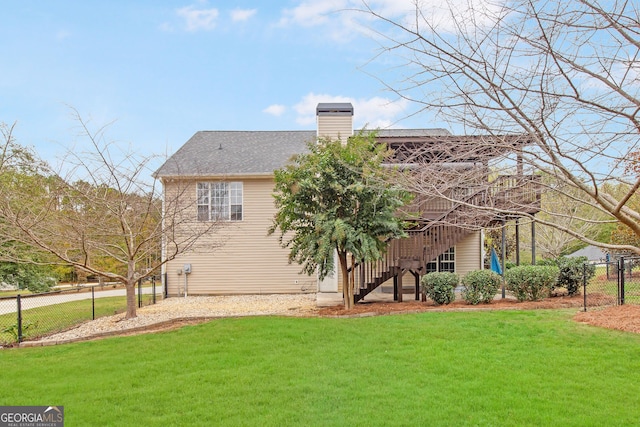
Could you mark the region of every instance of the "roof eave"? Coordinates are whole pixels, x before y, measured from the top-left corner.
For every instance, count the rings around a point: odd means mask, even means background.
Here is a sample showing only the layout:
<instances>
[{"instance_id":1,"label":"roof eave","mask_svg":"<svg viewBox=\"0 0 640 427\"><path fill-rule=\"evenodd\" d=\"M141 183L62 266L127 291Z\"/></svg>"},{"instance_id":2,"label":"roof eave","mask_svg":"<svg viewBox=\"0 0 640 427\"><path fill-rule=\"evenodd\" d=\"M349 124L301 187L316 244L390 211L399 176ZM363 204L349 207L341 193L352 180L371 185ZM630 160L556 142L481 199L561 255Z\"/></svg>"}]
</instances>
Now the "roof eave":
<instances>
[{"instance_id":1,"label":"roof eave","mask_svg":"<svg viewBox=\"0 0 640 427\"><path fill-rule=\"evenodd\" d=\"M261 173L238 173L216 174L187 174L171 175L171 174L156 176L162 180L183 180L206 179L227 179L231 178L238 179L246 179L267 178L275 176L273 172L263 172Z\"/></svg>"}]
</instances>

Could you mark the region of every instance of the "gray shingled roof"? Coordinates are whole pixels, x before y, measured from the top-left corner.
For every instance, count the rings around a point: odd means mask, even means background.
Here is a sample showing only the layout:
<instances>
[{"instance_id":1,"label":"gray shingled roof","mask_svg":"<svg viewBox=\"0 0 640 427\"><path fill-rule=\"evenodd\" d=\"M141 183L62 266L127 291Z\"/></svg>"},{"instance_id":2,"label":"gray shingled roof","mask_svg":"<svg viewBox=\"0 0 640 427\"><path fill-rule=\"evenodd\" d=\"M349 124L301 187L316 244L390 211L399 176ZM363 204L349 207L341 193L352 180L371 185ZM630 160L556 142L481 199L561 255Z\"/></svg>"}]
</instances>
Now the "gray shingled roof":
<instances>
[{"instance_id":1,"label":"gray shingled roof","mask_svg":"<svg viewBox=\"0 0 640 427\"><path fill-rule=\"evenodd\" d=\"M283 167L292 156L306 151L306 144L316 139L316 131L200 131L194 135L153 174L158 177L181 176L254 175L272 174L274 170Z\"/></svg>"},{"instance_id":2,"label":"gray shingled roof","mask_svg":"<svg viewBox=\"0 0 640 427\"><path fill-rule=\"evenodd\" d=\"M576 257L585 256L590 261L598 261L603 262L606 258L606 252L601 248L591 245L589 245L571 254L567 255L569 257Z\"/></svg>"},{"instance_id":3,"label":"gray shingled roof","mask_svg":"<svg viewBox=\"0 0 640 427\"><path fill-rule=\"evenodd\" d=\"M283 167L293 155L305 152L307 143L316 139L316 131L200 131L195 134L154 173L155 177L203 176L260 175L271 174L275 170ZM380 136L391 137L443 136L451 134L443 129L388 129L378 131Z\"/></svg>"}]
</instances>

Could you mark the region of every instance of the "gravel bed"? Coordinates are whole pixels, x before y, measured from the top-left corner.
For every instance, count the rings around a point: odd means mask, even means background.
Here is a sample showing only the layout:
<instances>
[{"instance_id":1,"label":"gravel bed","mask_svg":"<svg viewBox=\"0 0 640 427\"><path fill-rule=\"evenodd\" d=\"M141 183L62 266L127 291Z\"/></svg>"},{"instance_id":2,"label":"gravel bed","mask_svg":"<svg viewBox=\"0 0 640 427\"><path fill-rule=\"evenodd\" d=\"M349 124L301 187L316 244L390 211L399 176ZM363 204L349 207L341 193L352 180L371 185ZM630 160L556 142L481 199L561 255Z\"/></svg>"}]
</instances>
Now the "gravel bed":
<instances>
[{"instance_id":1,"label":"gravel bed","mask_svg":"<svg viewBox=\"0 0 640 427\"><path fill-rule=\"evenodd\" d=\"M276 294L274 295L256 295L212 296L176 297L163 300L154 305L147 306L137 309L137 318L126 320L124 313L99 318L69 330L42 338L32 343L24 342L24 347L31 344L42 345L74 341L147 328L178 319L228 317L267 315L307 316L317 313L316 294Z\"/></svg>"}]
</instances>

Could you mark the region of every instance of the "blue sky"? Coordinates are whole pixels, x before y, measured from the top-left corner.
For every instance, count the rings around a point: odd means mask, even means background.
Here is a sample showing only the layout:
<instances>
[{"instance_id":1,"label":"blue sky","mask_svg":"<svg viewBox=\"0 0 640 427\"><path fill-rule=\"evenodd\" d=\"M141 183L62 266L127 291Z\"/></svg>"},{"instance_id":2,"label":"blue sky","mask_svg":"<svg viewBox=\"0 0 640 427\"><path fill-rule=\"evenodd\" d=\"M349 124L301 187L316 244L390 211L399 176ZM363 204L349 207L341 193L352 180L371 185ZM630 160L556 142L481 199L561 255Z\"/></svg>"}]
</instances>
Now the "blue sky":
<instances>
[{"instance_id":1,"label":"blue sky","mask_svg":"<svg viewBox=\"0 0 640 427\"><path fill-rule=\"evenodd\" d=\"M108 129L108 138L133 146L137 152L151 155L175 152L194 132L201 130L282 130L315 129L314 109L318 102L353 102L355 110L355 127L437 127L442 125L423 115L406 119L413 106L399 100L369 73L391 80L399 77L393 63L368 63L376 54L377 45L361 24L366 21L362 16L343 10L361 4L359 0L209 1L190 0L180 1L147 0L143 1L79 1L75 0L37 1L26 0L4 3L0 39L4 61L0 69L0 122L17 123L14 134L19 144L33 146L44 159L51 161L77 139L77 123L72 119L71 106L96 127L115 121ZM411 8L411 2L402 0L375 0L374 4L397 18Z\"/></svg>"}]
</instances>

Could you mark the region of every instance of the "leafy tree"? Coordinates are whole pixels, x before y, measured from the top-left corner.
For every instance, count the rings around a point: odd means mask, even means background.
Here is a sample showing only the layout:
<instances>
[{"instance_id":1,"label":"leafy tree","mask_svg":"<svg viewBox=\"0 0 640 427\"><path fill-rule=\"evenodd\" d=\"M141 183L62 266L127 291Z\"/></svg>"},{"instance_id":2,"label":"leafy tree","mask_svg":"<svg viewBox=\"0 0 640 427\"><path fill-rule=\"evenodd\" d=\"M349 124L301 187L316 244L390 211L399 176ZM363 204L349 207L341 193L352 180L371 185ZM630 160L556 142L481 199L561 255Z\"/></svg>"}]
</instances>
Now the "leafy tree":
<instances>
[{"instance_id":1,"label":"leafy tree","mask_svg":"<svg viewBox=\"0 0 640 427\"><path fill-rule=\"evenodd\" d=\"M53 272L50 266L43 266L27 263L0 262L0 281L14 286L21 290L26 289L34 293L44 292L48 291L57 283Z\"/></svg>"},{"instance_id":2,"label":"leafy tree","mask_svg":"<svg viewBox=\"0 0 640 427\"><path fill-rule=\"evenodd\" d=\"M444 0L438 6L416 1L410 15L392 15L393 10L379 8L376 2L365 2L364 15L383 46L380 56L406 72L400 81L387 81L382 73L378 77L401 98L412 101L418 112L433 113L477 137L471 146L460 143L449 148L448 156L440 162L433 156L421 166L437 179L438 163L456 161L456 154L474 152L476 162L493 162L494 170L504 175L527 171L540 171L552 179L542 182L542 191L571 199L576 211L573 222L586 223L594 220L585 208L598 211L597 221L620 222L634 235L640 237L640 211L631 202L640 187L638 156L634 156L640 149L640 123L637 112L640 107L640 89L637 59L640 55L640 36L637 3L628 1L599 2L590 0L568 1L457 2ZM568 214L562 210L566 205L547 204L540 215L526 214L529 219L565 232L585 243L640 254L640 247L624 243L604 243L566 222ZM506 208L469 205L478 214L523 216L523 210L516 206ZM441 188L427 185L435 179L424 179L425 185L414 189L423 197L443 197ZM446 183L451 187L465 187L465 176L456 182ZM464 205L465 198L443 194Z\"/></svg>"},{"instance_id":3,"label":"leafy tree","mask_svg":"<svg viewBox=\"0 0 640 427\"><path fill-rule=\"evenodd\" d=\"M634 233L632 229L624 225L620 224L611 232L611 238L610 242L615 245L622 245L629 246L640 247L640 236Z\"/></svg>"},{"instance_id":4,"label":"leafy tree","mask_svg":"<svg viewBox=\"0 0 640 427\"><path fill-rule=\"evenodd\" d=\"M290 165L275 172L275 190L274 195L277 212L270 233L278 231L281 245L290 249L289 260L302 264L304 272L310 275L318 274L321 280L334 271L334 255L336 251L342 278L344 302L346 309L353 306L353 283L349 272L357 263L381 258L386 246L386 239L405 236L401 220L396 215L397 211L409 198L408 194L399 188L388 184L382 178L391 171L382 169L382 163L388 154L385 146L376 143L376 133L365 134L361 133L350 138L346 144L326 139L307 144L309 152L295 157Z\"/></svg>"},{"instance_id":5,"label":"leafy tree","mask_svg":"<svg viewBox=\"0 0 640 427\"><path fill-rule=\"evenodd\" d=\"M15 286L19 289L27 289L33 292L43 292L49 290L56 282L56 274L48 263L52 258L45 252L41 251L36 247L28 245L4 235L0 235L0 281ZM38 159L30 147L23 147L15 143L13 136L15 124L10 126L0 121L0 135L5 143L0 146L0 186L15 189L21 188L27 191L20 197L14 194L16 200L20 200L23 209L28 210L33 202L32 194L44 191L43 173L46 169L46 164ZM0 229L9 226L8 221L4 221L0 217ZM27 262L16 262L17 257Z\"/></svg>"}]
</instances>

